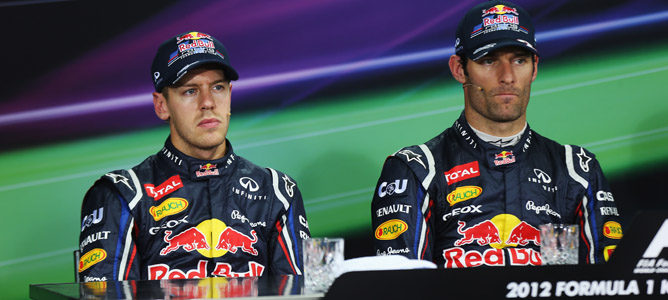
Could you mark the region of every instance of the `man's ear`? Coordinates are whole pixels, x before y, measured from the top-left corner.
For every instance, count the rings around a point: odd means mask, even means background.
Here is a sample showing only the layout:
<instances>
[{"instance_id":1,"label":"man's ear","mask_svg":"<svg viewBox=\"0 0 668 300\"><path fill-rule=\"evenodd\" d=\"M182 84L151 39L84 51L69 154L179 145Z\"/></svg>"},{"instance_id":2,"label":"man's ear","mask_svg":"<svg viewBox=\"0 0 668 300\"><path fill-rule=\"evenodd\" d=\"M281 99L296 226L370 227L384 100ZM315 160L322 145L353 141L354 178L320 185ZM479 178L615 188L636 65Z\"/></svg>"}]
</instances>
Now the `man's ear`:
<instances>
[{"instance_id":1,"label":"man's ear","mask_svg":"<svg viewBox=\"0 0 668 300\"><path fill-rule=\"evenodd\" d=\"M451 72L454 79L463 84L466 83L466 74L463 66L461 62L462 57L461 59L458 55L452 55L449 60L449 67Z\"/></svg>"},{"instance_id":2,"label":"man's ear","mask_svg":"<svg viewBox=\"0 0 668 300\"><path fill-rule=\"evenodd\" d=\"M169 110L167 106L166 99L162 93L154 92L152 93L153 99L154 109L156 114L160 119L165 120L165 121L169 119L170 115Z\"/></svg>"},{"instance_id":3,"label":"man's ear","mask_svg":"<svg viewBox=\"0 0 668 300\"><path fill-rule=\"evenodd\" d=\"M538 65L539 57L536 55L534 55L534 66L533 70L532 83L536 78L537 77Z\"/></svg>"}]
</instances>

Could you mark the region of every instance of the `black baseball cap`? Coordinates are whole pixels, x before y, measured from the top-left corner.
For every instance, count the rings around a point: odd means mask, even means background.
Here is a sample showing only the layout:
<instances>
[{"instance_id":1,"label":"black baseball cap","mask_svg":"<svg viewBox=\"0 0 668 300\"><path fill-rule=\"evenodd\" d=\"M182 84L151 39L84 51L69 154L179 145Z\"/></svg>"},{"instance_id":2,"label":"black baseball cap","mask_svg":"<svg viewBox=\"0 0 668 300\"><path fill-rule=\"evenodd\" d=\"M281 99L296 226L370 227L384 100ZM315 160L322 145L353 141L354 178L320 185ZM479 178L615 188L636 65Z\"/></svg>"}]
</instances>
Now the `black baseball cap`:
<instances>
[{"instance_id":1,"label":"black baseball cap","mask_svg":"<svg viewBox=\"0 0 668 300\"><path fill-rule=\"evenodd\" d=\"M524 48L537 55L534 25L529 15L524 9L513 3L506 1L495 0L485 2L476 6L469 10L459 24L456 32L455 53L462 56L475 60L479 59L492 51L503 47L514 46L518 46Z\"/></svg>"},{"instance_id":2,"label":"black baseball cap","mask_svg":"<svg viewBox=\"0 0 668 300\"><path fill-rule=\"evenodd\" d=\"M237 80L239 76L235 69L230 65L229 56L225 47L217 40L213 37L205 33L193 31L180 34L166 41L159 47L151 67L151 72L154 86L156 92L161 92L164 87L172 85L177 82L189 71L205 64L210 64L219 65L224 72L227 80Z\"/></svg>"}]
</instances>

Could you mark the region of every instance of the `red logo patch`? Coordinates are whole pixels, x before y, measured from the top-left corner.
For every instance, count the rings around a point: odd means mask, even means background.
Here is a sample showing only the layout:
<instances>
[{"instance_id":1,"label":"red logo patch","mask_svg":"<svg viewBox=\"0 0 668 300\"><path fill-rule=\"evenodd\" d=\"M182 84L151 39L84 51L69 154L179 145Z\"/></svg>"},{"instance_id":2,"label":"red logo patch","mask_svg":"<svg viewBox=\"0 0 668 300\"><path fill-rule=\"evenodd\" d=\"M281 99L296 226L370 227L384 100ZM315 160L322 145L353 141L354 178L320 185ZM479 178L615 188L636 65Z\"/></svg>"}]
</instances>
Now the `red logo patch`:
<instances>
[{"instance_id":1,"label":"red logo patch","mask_svg":"<svg viewBox=\"0 0 668 300\"><path fill-rule=\"evenodd\" d=\"M462 165L456 166L444 173L448 185L467 179L476 177L480 176L479 169L479 165L477 160L473 162L467 163Z\"/></svg>"},{"instance_id":2,"label":"red logo patch","mask_svg":"<svg viewBox=\"0 0 668 300\"><path fill-rule=\"evenodd\" d=\"M181 180L179 175L174 175L161 184L157 188L152 184L144 184L145 189L148 195L154 198L155 201L157 201L163 197L183 187L183 184Z\"/></svg>"}]
</instances>

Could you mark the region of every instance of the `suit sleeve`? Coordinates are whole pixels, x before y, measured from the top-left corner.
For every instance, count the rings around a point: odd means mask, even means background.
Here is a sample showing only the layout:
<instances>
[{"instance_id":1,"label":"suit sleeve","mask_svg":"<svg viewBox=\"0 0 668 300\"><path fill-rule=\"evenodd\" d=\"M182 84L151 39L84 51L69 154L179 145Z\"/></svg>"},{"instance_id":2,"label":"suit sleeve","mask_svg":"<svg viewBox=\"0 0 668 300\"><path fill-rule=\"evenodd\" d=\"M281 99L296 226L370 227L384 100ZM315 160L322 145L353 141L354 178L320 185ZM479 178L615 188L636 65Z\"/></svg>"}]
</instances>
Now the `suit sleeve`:
<instances>
[{"instance_id":1,"label":"suit sleeve","mask_svg":"<svg viewBox=\"0 0 668 300\"><path fill-rule=\"evenodd\" d=\"M303 267L303 256L302 241L310 237L310 233L304 206L301 194L294 180L285 174L272 169L270 169L272 176L272 182L275 196L279 204L278 216L271 229L271 237L269 241L270 260L271 264L269 268L273 274L287 274L302 275Z\"/></svg>"},{"instance_id":2,"label":"suit sleeve","mask_svg":"<svg viewBox=\"0 0 668 300\"><path fill-rule=\"evenodd\" d=\"M406 162L394 156L389 156L385 163L375 189L371 206L374 248L376 255L402 255L412 259L432 260L432 242L433 230L430 220L431 215L429 195L422 185L421 182Z\"/></svg>"},{"instance_id":3,"label":"suit sleeve","mask_svg":"<svg viewBox=\"0 0 668 300\"><path fill-rule=\"evenodd\" d=\"M111 183L103 178L97 181L86 194L83 201L81 215L80 248L80 260L78 265L79 277L82 282L95 281L139 280L139 261L132 231L134 222L127 202L124 198Z\"/></svg>"},{"instance_id":4,"label":"suit sleeve","mask_svg":"<svg viewBox=\"0 0 668 300\"><path fill-rule=\"evenodd\" d=\"M585 188L577 212L577 220L581 229L580 251L579 256L580 263L603 263L607 261L622 237L622 230L621 219L609 185L595 156L584 148L573 146L571 171L575 173L576 180L580 177Z\"/></svg>"}]
</instances>

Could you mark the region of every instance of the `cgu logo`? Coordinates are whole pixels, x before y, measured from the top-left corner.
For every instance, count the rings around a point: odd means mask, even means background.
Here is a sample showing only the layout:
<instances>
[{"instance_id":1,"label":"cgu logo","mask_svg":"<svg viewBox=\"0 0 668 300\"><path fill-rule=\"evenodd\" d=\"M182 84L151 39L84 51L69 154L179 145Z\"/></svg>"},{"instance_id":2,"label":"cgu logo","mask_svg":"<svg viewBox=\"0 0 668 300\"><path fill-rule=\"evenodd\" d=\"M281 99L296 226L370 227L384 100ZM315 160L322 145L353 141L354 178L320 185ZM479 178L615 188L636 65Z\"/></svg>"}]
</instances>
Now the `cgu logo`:
<instances>
[{"instance_id":1,"label":"cgu logo","mask_svg":"<svg viewBox=\"0 0 668 300\"><path fill-rule=\"evenodd\" d=\"M149 213L153 216L154 220L157 221L167 216L173 215L183 211L188 207L188 201L183 198L169 198L157 206L153 206L149 209Z\"/></svg>"},{"instance_id":2,"label":"cgu logo","mask_svg":"<svg viewBox=\"0 0 668 300\"><path fill-rule=\"evenodd\" d=\"M79 264L79 273L102 261L108 256L105 250L100 248L96 248L84 254L80 259Z\"/></svg>"},{"instance_id":3,"label":"cgu logo","mask_svg":"<svg viewBox=\"0 0 668 300\"><path fill-rule=\"evenodd\" d=\"M82 221L82 225L81 232L83 232L85 228L90 227L91 225L99 223L102 220L103 216L103 207L99 207L101 208L96 209L92 214L85 216L83 220Z\"/></svg>"},{"instance_id":4,"label":"cgu logo","mask_svg":"<svg viewBox=\"0 0 668 300\"><path fill-rule=\"evenodd\" d=\"M407 186L407 179L400 180L398 179L393 182L390 183L386 182L381 183L378 190L378 194L381 198L387 195L399 194L404 192L406 190Z\"/></svg>"},{"instance_id":5,"label":"cgu logo","mask_svg":"<svg viewBox=\"0 0 668 300\"><path fill-rule=\"evenodd\" d=\"M477 186L463 186L455 189L454 191L447 195L447 200L451 207L452 206L457 203L465 201L474 198L478 197L482 192L482 188Z\"/></svg>"},{"instance_id":6,"label":"cgu logo","mask_svg":"<svg viewBox=\"0 0 668 300\"><path fill-rule=\"evenodd\" d=\"M375 235L376 239L381 240L392 240L396 238L408 229L407 225L404 221L396 219L392 219L383 223L376 228Z\"/></svg>"},{"instance_id":7,"label":"cgu logo","mask_svg":"<svg viewBox=\"0 0 668 300\"><path fill-rule=\"evenodd\" d=\"M621 225L617 222L613 221L609 221L604 224L603 229L603 234L607 237L613 239L621 239L623 235Z\"/></svg>"}]
</instances>

